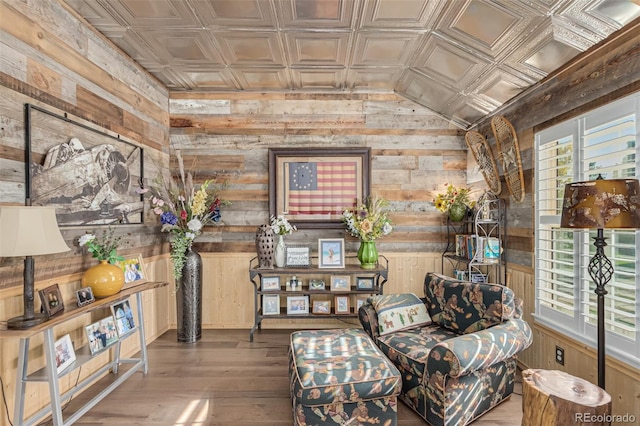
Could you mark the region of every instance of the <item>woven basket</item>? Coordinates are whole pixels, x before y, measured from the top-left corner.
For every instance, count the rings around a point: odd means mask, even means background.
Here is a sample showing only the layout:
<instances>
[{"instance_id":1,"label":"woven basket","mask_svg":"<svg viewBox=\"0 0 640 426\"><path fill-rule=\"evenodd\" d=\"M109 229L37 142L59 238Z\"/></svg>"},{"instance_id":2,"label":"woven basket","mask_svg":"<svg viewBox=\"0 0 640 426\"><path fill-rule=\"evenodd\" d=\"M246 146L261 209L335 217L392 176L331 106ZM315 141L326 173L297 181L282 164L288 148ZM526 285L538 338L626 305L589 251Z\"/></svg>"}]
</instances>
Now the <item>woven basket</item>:
<instances>
[{"instance_id":1,"label":"woven basket","mask_svg":"<svg viewBox=\"0 0 640 426\"><path fill-rule=\"evenodd\" d=\"M519 147L517 137L515 130L509 121L505 118L501 116L494 116L491 121L491 125L500 153L506 184L512 199L516 202L523 202L525 195L524 182L522 165Z\"/></svg>"}]
</instances>

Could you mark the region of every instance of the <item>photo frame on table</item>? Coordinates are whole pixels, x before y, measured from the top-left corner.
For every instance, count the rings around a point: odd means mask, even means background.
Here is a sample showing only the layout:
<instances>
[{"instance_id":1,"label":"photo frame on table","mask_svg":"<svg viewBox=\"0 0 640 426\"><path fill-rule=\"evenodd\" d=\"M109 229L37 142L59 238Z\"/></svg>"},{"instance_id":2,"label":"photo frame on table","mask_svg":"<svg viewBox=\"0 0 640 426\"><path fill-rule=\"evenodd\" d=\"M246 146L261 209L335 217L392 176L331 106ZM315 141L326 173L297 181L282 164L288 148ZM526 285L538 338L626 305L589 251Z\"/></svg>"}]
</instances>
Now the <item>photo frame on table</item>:
<instances>
[{"instance_id":1,"label":"photo frame on table","mask_svg":"<svg viewBox=\"0 0 640 426\"><path fill-rule=\"evenodd\" d=\"M111 311L115 320L117 331L120 338L134 331L136 326L135 323L133 312L131 308L129 300L127 299L111 306Z\"/></svg>"},{"instance_id":2,"label":"photo frame on table","mask_svg":"<svg viewBox=\"0 0 640 426\"><path fill-rule=\"evenodd\" d=\"M287 296L287 315L295 315L297 314L304 315L309 313L309 296Z\"/></svg>"},{"instance_id":3,"label":"photo frame on table","mask_svg":"<svg viewBox=\"0 0 640 426\"><path fill-rule=\"evenodd\" d=\"M280 277L278 276L262 276L261 279L261 290L264 291L271 291L280 290Z\"/></svg>"},{"instance_id":4,"label":"photo frame on table","mask_svg":"<svg viewBox=\"0 0 640 426\"><path fill-rule=\"evenodd\" d=\"M76 356L71 339L68 333L61 338L56 341L54 345L56 364L56 370L58 374L59 374L67 368L76 360Z\"/></svg>"},{"instance_id":5,"label":"photo frame on table","mask_svg":"<svg viewBox=\"0 0 640 426\"><path fill-rule=\"evenodd\" d=\"M373 290L374 288L374 277L372 276L365 277L363 276L359 276L361 277L356 277L356 290L362 291Z\"/></svg>"},{"instance_id":6,"label":"photo frame on table","mask_svg":"<svg viewBox=\"0 0 640 426\"><path fill-rule=\"evenodd\" d=\"M327 300L314 300L313 303L312 313L314 314L323 315L329 315L331 312L331 302Z\"/></svg>"},{"instance_id":7,"label":"photo frame on table","mask_svg":"<svg viewBox=\"0 0 640 426\"><path fill-rule=\"evenodd\" d=\"M286 246L285 265L287 267L309 267L311 263L311 250L309 246L291 246L293 247Z\"/></svg>"},{"instance_id":8,"label":"photo frame on table","mask_svg":"<svg viewBox=\"0 0 640 426\"><path fill-rule=\"evenodd\" d=\"M78 307L84 306L95 302L95 298L92 291L91 287L85 287L76 291L76 301Z\"/></svg>"},{"instance_id":9,"label":"photo frame on table","mask_svg":"<svg viewBox=\"0 0 640 426\"><path fill-rule=\"evenodd\" d=\"M131 257L126 258L123 260L117 263L117 266L121 268L124 274L125 278L125 284L130 284L143 282L147 282L147 276L142 256L143 255L139 254L138 255Z\"/></svg>"},{"instance_id":10,"label":"photo frame on table","mask_svg":"<svg viewBox=\"0 0 640 426\"><path fill-rule=\"evenodd\" d=\"M58 284L54 284L50 286L38 291L41 302L42 310L47 317L51 317L64 310L64 305L62 296Z\"/></svg>"},{"instance_id":11,"label":"photo frame on table","mask_svg":"<svg viewBox=\"0 0 640 426\"><path fill-rule=\"evenodd\" d=\"M99 353L113 345L119 341L119 338L114 318L111 314L109 316L102 319L89 325L85 326L86 335L89 343L89 347L91 355Z\"/></svg>"},{"instance_id":12,"label":"photo frame on table","mask_svg":"<svg viewBox=\"0 0 640 426\"><path fill-rule=\"evenodd\" d=\"M330 287L330 291L350 291L350 275L335 275L331 276Z\"/></svg>"},{"instance_id":13,"label":"photo frame on table","mask_svg":"<svg viewBox=\"0 0 640 426\"><path fill-rule=\"evenodd\" d=\"M25 162L29 165L25 188L26 194L32 205L55 207L57 221L60 226L72 226L136 224L143 223L144 204L143 195L137 192L137 182L143 182L143 149L120 135L110 133L105 129L85 121L71 119L67 114L61 115L32 104L25 103Z\"/></svg>"},{"instance_id":14,"label":"photo frame on table","mask_svg":"<svg viewBox=\"0 0 640 426\"><path fill-rule=\"evenodd\" d=\"M334 298L334 310L335 314L349 314L350 312L350 305L349 301L350 299L348 295L336 295Z\"/></svg>"},{"instance_id":15,"label":"photo frame on table","mask_svg":"<svg viewBox=\"0 0 640 426\"><path fill-rule=\"evenodd\" d=\"M263 295L262 306L262 315L276 315L280 314L280 297L277 293L272 295Z\"/></svg>"},{"instance_id":16,"label":"photo frame on table","mask_svg":"<svg viewBox=\"0 0 640 426\"><path fill-rule=\"evenodd\" d=\"M318 268L345 268L345 254L344 250L345 246L344 239L318 239Z\"/></svg>"},{"instance_id":17,"label":"photo frame on table","mask_svg":"<svg viewBox=\"0 0 640 426\"><path fill-rule=\"evenodd\" d=\"M309 282L309 290L314 290L318 291L325 290L325 284L324 280L320 279L310 279Z\"/></svg>"},{"instance_id":18,"label":"photo frame on table","mask_svg":"<svg viewBox=\"0 0 640 426\"><path fill-rule=\"evenodd\" d=\"M369 196L370 190L370 148L272 148L268 150L269 162L269 217L282 215L299 229L330 228L339 229L344 227L341 216L345 209L355 207L357 203Z\"/></svg>"}]
</instances>

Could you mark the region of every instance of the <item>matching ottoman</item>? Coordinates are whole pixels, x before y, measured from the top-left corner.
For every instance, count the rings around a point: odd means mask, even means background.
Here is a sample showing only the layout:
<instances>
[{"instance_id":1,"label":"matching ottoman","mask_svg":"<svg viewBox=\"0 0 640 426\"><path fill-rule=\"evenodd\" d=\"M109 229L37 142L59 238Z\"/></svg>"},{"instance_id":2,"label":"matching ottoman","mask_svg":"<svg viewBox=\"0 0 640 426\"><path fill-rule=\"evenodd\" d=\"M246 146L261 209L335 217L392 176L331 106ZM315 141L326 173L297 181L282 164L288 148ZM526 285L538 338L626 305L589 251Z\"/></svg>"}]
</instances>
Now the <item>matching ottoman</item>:
<instances>
[{"instance_id":1,"label":"matching ottoman","mask_svg":"<svg viewBox=\"0 0 640 426\"><path fill-rule=\"evenodd\" d=\"M290 387L293 404L294 425L313 425L376 424L386 426L397 425L397 398L402 386L401 375L397 369L378 348L362 329L336 329L334 330L317 330L297 331L291 334L289 352L289 369Z\"/></svg>"}]
</instances>

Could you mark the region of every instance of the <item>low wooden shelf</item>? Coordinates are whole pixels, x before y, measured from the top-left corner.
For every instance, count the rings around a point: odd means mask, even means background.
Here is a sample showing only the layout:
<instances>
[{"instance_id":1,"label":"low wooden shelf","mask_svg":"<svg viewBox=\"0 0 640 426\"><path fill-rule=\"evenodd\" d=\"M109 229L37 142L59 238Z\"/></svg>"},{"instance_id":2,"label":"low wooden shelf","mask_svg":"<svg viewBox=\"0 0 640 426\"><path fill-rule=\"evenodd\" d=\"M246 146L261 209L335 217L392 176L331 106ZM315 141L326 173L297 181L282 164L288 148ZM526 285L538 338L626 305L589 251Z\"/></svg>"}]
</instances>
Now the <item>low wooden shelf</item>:
<instances>
[{"instance_id":1,"label":"low wooden shelf","mask_svg":"<svg viewBox=\"0 0 640 426\"><path fill-rule=\"evenodd\" d=\"M100 299L88 305L80 307L73 306L65 307L64 311L45 322L25 330L0 330L0 338L20 338L19 348L13 425L28 426L38 424L46 415L52 415L53 426L71 425L129 377L139 370L146 374L148 367L142 298L141 293L145 291L166 286L168 282L147 282L125 288L115 295ZM76 361L59 373L56 372L54 327L85 314L98 310L108 308L115 303L128 299L132 294L136 296L138 325L122 339L138 334L140 343L140 356L136 358L120 358L120 341L104 351L112 350L112 359L107 363L64 393L60 391L59 378L70 373L93 359L86 346L76 351ZM118 377L65 420L62 414L62 407L76 392L90 386L94 381L110 370ZM26 386L30 382L48 382L51 403L25 420L24 416ZM42 333L44 337L45 366L28 375L28 368L30 348L30 339ZM118 372L120 365L128 365L126 371Z\"/></svg>"}]
</instances>

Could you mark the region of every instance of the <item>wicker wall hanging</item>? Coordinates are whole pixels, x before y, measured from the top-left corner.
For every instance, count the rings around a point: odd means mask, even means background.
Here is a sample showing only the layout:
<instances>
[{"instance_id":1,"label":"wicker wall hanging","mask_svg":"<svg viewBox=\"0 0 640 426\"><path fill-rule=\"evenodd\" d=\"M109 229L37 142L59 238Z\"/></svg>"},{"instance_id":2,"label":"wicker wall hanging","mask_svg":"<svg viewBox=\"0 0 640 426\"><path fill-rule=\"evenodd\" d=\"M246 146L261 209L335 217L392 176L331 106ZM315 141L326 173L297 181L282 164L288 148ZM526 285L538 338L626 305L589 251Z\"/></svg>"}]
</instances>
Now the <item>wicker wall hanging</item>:
<instances>
[{"instance_id":1,"label":"wicker wall hanging","mask_svg":"<svg viewBox=\"0 0 640 426\"><path fill-rule=\"evenodd\" d=\"M515 130L509 121L505 118L501 116L494 116L491 121L491 126L496 139L502 162L502 165L506 183L512 199L516 202L522 202L525 196L523 172L519 146Z\"/></svg>"},{"instance_id":2,"label":"wicker wall hanging","mask_svg":"<svg viewBox=\"0 0 640 426\"><path fill-rule=\"evenodd\" d=\"M475 159L488 185L491 192L496 195L499 195L501 191L501 181L491 149L485 138L480 132L470 131L465 134L465 140Z\"/></svg>"}]
</instances>

